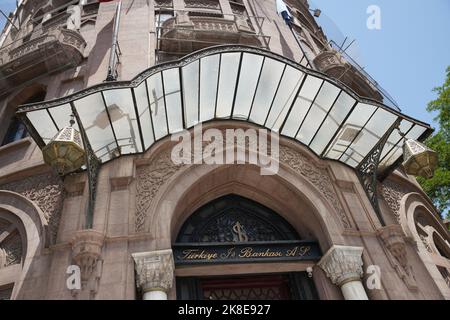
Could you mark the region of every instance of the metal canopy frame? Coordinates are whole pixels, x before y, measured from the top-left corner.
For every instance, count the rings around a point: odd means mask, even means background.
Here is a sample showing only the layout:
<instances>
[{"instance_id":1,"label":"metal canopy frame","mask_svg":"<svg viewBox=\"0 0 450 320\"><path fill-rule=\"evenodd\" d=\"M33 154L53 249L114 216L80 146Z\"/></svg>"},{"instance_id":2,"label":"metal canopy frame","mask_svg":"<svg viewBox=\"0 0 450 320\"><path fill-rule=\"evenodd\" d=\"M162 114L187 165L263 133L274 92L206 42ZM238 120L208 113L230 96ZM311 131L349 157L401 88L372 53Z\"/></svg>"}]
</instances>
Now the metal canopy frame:
<instances>
[{"instance_id":1,"label":"metal canopy frame","mask_svg":"<svg viewBox=\"0 0 450 320\"><path fill-rule=\"evenodd\" d=\"M156 142L175 132L191 128L199 122L230 120L244 121L278 132L284 137L297 141L321 158L340 162L356 170L382 224L376 197L376 183L378 175L383 175L397 165L402 156L402 140L395 128L399 127L409 138L423 141L433 130L428 124L418 121L376 101L358 96L350 88L320 72L305 67L280 55L259 48L239 45L222 45L198 51L179 60L156 65L145 71L132 80L102 83L62 98L44 102L19 106L17 113L38 145L42 148L67 121L70 114L74 110L78 126L93 155L104 163L124 154L139 154L145 152Z\"/></svg>"}]
</instances>

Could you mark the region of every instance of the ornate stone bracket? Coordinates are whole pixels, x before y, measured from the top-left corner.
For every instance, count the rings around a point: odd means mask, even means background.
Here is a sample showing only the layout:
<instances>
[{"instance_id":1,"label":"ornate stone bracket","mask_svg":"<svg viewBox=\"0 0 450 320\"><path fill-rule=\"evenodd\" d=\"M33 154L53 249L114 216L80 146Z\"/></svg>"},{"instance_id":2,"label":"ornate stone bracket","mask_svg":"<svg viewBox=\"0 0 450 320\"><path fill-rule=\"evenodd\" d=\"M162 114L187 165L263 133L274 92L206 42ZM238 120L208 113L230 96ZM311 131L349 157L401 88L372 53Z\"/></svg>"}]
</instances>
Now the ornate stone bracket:
<instances>
[{"instance_id":1,"label":"ornate stone bracket","mask_svg":"<svg viewBox=\"0 0 450 320\"><path fill-rule=\"evenodd\" d=\"M101 253L105 236L103 233L93 230L82 230L75 233L74 237L71 242L72 246L72 258L74 263L80 267L81 273L81 277L82 289L87 288L88 281L93 280L93 285L89 288L90 294L95 294L101 274L101 262L99 266L101 259ZM95 272L94 280L91 278Z\"/></svg>"},{"instance_id":2,"label":"ornate stone bracket","mask_svg":"<svg viewBox=\"0 0 450 320\"><path fill-rule=\"evenodd\" d=\"M388 259L395 270L400 277L405 283L408 288L413 290L417 289L417 284L411 267L408 262L406 243L404 239L404 234L401 225L394 224L396 225L390 225L382 228L377 231L378 235L382 241L384 245L387 250L387 255Z\"/></svg>"},{"instance_id":3,"label":"ornate stone bracket","mask_svg":"<svg viewBox=\"0 0 450 320\"><path fill-rule=\"evenodd\" d=\"M399 126L401 120L399 117L379 141L372 149L356 169L360 181L363 187L382 226L386 225L384 220L381 214L378 201L377 184L377 173L381 155L385 145L389 137L393 131Z\"/></svg>"},{"instance_id":4,"label":"ornate stone bracket","mask_svg":"<svg viewBox=\"0 0 450 320\"><path fill-rule=\"evenodd\" d=\"M5 190L13 191L18 193L35 203L44 213L44 217L48 224L49 232L48 239L50 244L55 244L64 200L66 194L62 180L56 174L49 172L14 181L0 186L0 189Z\"/></svg>"},{"instance_id":5,"label":"ornate stone bracket","mask_svg":"<svg viewBox=\"0 0 450 320\"><path fill-rule=\"evenodd\" d=\"M141 289L144 294L153 291L161 291L167 293L173 284L174 263L172 251L171 249L157 251L137 253L132 254L135 263L136 279L136 286Z\"/></svg>"}]
</instances>

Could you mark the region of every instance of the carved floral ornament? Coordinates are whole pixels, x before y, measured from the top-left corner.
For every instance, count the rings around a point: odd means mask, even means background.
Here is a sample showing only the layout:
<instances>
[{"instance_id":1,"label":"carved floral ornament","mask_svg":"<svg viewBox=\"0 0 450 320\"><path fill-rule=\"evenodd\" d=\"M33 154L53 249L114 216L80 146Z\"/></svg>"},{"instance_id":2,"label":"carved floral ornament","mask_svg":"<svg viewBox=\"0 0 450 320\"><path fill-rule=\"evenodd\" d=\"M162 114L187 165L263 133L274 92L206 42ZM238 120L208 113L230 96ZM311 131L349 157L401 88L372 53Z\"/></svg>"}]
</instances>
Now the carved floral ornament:
<instances>
[{"instance_id":1,"label":"carved floral ornament","mask_svg":"<svg viewBox=\"0 0 450 320\"><path fill-rule=\"evenodd\" d=\"M409 289L416 289L417 287L416 281L413 270L408 260L407 244L404 239L405 237L402 227L399 225L389 225L378 230L378 235L382 241L387 252L387 256L389 261L399 276L405 283Z\"/></svg>"},{"instance_id":2,"label":"carved floral ornament","mask_svg":"<svg viewBox=\"0 0 450 320\"><path fill-rule=\"evenodd\" d=\"M43 211L45 219L49 227L51 244L55 242L59 225L65 192L63 184L59 177L58 177L52 173L46 173L44 174L38 175L11 182L0 186L0 190L7 190L16 192L32 201Z\"/></svg>"},{"instance_id":3,"label":"carved floral ornament","mask_svg":"<svg viewBox=\"0 0 450 320\"><path fill-rule=\"evenodd\" d=\"M72 258L75 264L79 266L81 271L81 281L84 286L90 279L95 270L96 270L97 264L101 259L101 254L105 236L103 233L93 230L82 230L75 233L74 237L71 242L72 244Z\"/></svg>"},{"instance_id":4,"label":"carved floral ornament","mask_svg":"<svg viewBox=\"0 0 450 320\"><path fill-rule=\"evenodd\" d=\"M156 156L149 165L138 166L136 170L136 195L135 232L144 232L149 210L153 200L160 189L171 177L187 165L175 165L170 158L170 150L165 150ZM337 193L333 187L333 183L326 169L318 167L309 159L298 151L286 146L280 146L280 161L305 178L313 185L330 204L334 208L343 227L347 229L351 229L352 225L338 197Z\"/></svg>"}]
</instances>

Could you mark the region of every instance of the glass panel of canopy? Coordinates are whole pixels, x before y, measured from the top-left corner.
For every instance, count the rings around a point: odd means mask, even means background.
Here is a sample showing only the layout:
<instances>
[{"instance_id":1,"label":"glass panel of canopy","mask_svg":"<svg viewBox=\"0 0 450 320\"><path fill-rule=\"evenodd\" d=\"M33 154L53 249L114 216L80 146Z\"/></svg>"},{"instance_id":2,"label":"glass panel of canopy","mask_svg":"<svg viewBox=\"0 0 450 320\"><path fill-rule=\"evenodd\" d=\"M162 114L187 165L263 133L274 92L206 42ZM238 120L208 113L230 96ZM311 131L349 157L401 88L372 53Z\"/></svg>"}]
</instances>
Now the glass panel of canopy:
<instances>
[{"instance_id":1,"label":"glass panel of canopy","mask_svg":"<svg viewBox=\"0 0 450 320\"><path fill-rule=\"evenodd\" d=\"M400 130L409 138L422 140L433 131L429 125L413 119L377 102L362 99L346 88L326 76L273 53L259 49L241 46L221 46L200 51L178 61L156 66L147 70L130 82L114 82L97 85L66 97L42 103L21 106L17 113L23 119L41 148L61 129L68 124L72 106L76 109L81 122L75 125L83 127L97 157L106 162L120 155L142 153L162 138L205 121L225 119L250 122L280 133L305 145L319 157L341 162L356 169L382 138L389 135L380 158L380 170L387 170L402 157L403 140L397 130L390 129L396 122L400 122Z\"/></svg>"}]
</instances>

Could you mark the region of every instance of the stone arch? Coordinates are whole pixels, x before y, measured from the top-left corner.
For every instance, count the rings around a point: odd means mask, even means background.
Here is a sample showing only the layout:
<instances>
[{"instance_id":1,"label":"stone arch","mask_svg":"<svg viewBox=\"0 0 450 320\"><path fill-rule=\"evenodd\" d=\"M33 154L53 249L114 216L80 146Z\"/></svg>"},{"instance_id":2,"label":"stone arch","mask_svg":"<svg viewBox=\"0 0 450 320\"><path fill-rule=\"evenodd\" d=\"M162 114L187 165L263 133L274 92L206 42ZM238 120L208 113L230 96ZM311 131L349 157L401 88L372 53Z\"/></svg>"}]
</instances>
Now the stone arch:
<instances>
[{"instance_id":1,"label":"stone arch","mask_svg":"<svg viewBox=\"0 0 450 320\"><path fill-rule=\"evenodd\" d=\"M400 222L404 231L417 245L418 254L442 295L447 299L450 299L450 260L437 249L435 241L436 237L442 240L438 245L446 245L446 252L450 252L450 246L448 246L450 239L449 233L441 222L438 214L432 206L428 204L425 198L418 193L409 193L404 196L400 203Z\"/></svg>"},{"instance_id":2,"label":"stone arch","mask_svg":"<svg viewBox=\"0 0 450 320\"><path fill-rule=\"evenodd\" d=\"M190 214L198 207L216 198L233 192L256 201L279 213L302 234L317 234L317 239L325 251L333 244L343 244L342 229L351 225L334 189L330 177L327 178L326 165L318 163L306 148L282 139L281 148L291 153L290 157L281 156L280 169L277 175L264 178L265 184L261 189L259 167L250 164L242 165L170 165L170 143L161 140L145 157L137 162L137 175L136 232L147 232L159 240L160 248L169 248L182 222ZM305 207L309 219L305 219L309 229L305 231L299 222L299 214L294 205ZM208 186L208 191L193 191L202 186ZM295 157L303 157L303 163L295 164ZM195 194L194 199L190 194Z\"/></svg>"},{"instance_id":3,"label":"stone arch","mask_svg":"<svg viewBox=\"0 0 450 320\"><path fill-rule=\"evenodd\" d=\"M37 256L46 245L47 231L47 223L45 219L44 214L34 203L23 196L15 192L0 190L0 218L10 222L16 226L21 236L22 250L21 269L20 273L14 280L14 286L11 297L13 300L19 295L22 284L25 278L30 270L33 258Z\"/></svg>"}]
</instances>

